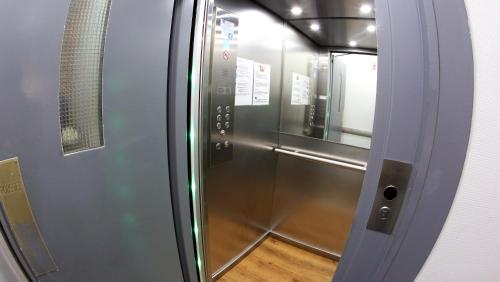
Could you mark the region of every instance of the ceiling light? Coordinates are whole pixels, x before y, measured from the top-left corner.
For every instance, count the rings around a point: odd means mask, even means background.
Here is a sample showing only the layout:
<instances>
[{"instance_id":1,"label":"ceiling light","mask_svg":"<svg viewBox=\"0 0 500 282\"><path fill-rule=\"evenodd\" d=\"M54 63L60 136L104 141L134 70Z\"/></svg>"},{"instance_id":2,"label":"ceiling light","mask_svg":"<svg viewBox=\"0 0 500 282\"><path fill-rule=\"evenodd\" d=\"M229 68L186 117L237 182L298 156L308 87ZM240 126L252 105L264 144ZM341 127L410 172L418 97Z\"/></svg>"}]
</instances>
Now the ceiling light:
<instances>
[{"instance_id":1,"label":"ceiling light","mask_svg":"<svg viewBox=\"0 0 500 282\"><path fill-rule=\"evenodd\" d=\"M357 46L357 42L355 41L349 41L349 43L348 43L350 47L356 47Z\"/></svg>"},{"instance_id":2,"label":"ceiling light","mask_svg":"<svg viewBox=\"0 0 500 282\"><path fill-rule=\"evenodd\" d=\"M372 6L368 4L363 4L360 8L360 12L363 14L368 14L372 12Z\"/></svg>"},{"instance_id":3,"label":"ceiling light","mask_svg":"<svg viewBox=\"0 0 500 282\"><path fill-rule=\"evenodd\" d=\"M368 25L366 29L368 32L372 32L372 33L376 31L376 26L374 25Z\"/></svg>"},{"instance_id":4,"label":"ceiling light","mask_svg":"<svg viewBox=\"0 0 500 282\"><path fill-rule=\"evenodd\" d=\"M291 13L296 16L297 16L301 15L303 11L302 8L296 6L291 9Z\"/></svg>"},{"instance_id":5,"label":"ceiling light","mask_svg":"<svg viewBox=\"0 0 500 282\"><path fill-rule=\"evenodd\" d=\"M310 29L313 31L318 31L320 28L319 24L313 23L315 24L312 24L310 25Z\"/></svg>"}]
</instances>

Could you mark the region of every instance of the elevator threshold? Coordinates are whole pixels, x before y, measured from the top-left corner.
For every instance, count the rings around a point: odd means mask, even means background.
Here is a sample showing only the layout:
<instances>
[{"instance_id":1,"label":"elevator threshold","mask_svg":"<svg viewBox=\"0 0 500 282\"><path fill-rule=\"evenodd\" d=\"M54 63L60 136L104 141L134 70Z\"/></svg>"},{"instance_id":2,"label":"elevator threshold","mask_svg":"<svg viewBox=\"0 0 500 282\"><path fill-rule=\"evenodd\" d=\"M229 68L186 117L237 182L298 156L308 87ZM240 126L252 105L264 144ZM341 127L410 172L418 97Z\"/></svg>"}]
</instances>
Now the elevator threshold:
<instances>
[{"instance_id":1,"label":"elevator threshold","mask_svg":"<svg viewBox=\"0 0 500 282\"><path fill-rule=\"evenodd\" d=\"M338 262L332 259L312 253L299 247L294 246L272 237L267 237L262 243L249 253L249 254L217 280L219 282L238 282L297 281L312 281L316 282L327 281L331 281L337 267Z\"/></svg>"}]
</instances>

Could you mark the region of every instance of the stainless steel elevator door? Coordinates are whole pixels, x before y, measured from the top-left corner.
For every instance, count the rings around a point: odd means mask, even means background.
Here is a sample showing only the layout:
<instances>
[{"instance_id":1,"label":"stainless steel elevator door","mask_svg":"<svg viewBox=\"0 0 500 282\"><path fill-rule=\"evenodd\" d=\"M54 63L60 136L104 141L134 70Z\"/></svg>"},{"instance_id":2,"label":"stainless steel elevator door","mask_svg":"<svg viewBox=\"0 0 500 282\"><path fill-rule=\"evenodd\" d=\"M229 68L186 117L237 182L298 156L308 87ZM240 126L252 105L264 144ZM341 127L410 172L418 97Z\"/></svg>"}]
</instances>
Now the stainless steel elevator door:
<instances>
[{"instance_id":1,"label":"stainless steel elevator door","mask_svg":"<svg viewBox=\"0 0 500 282\"><path fill-rule=\"evenodd\" d=\"M18 156L27 192L37 223L60 271L41 276L40 281L182 281L181 270L175 236L169 186L166 122L167 73L173 0L135 1L131 0L115 1L111 4L103 61L103 76L102 107L105 147L64 156L62 151L59 112L59 71L64 29L70 1L20 1L3 1L0 5L0 36L2 40L0 51L0 82L2 86L0 100L0 160Z\"/></svg>"}]
</instances>

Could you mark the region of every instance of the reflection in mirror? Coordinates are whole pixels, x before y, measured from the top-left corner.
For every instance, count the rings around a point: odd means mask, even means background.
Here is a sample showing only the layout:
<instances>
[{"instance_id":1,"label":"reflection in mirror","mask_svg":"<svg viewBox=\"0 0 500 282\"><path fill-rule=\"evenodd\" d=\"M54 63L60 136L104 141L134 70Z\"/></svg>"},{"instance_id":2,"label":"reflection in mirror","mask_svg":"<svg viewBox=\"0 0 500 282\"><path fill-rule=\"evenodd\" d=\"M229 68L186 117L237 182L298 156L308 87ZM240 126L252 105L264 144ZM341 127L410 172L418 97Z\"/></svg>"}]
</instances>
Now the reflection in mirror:
<instances>
[{"instance_id":1,"label":"reflection in mirror","mask_svg":"<svg viewBox=\"0 0 500 282\"><path fill-rule=\"evenodd\" d=\"M314 129L314 102L317 98L317 86L318 60L317 47L308 39L295 29L287 25L285 28L285 35L283 69L283 76L281 110L281 132L298 135L312 136Z\"/></svg>"},{"instance_id":2,"label":"reflection in mirror","mask_svg":"<svg viewBox=\"0 0 500 282\"><path fill-rule=\"evenodd\" d=\"M338 52L328 49L318 52L304 36L296 36L297 32L293 29L288 29L286 33L283 73L282 103L281 116L281 133L314 138L357 147L369 149L370 147L375 106L377 73L377 57L375 52L363 53Z\"/></svg>"},{"instance_id":3,"label":"reflection in mirror","mask_svg":"<svg viewBox=\"0 0 500 282\"><path fill-rule=\"evenodd\" d=\"M329 85L330 89L328 99L328 110L329 115L324 120L327 125L324 131L324 139L330 141L369 149L371 140L375 106L376 90L377 68L377 57L373 55L338 53L332 53L329 68L331 72Z\"/></svg>"}]
</instances>

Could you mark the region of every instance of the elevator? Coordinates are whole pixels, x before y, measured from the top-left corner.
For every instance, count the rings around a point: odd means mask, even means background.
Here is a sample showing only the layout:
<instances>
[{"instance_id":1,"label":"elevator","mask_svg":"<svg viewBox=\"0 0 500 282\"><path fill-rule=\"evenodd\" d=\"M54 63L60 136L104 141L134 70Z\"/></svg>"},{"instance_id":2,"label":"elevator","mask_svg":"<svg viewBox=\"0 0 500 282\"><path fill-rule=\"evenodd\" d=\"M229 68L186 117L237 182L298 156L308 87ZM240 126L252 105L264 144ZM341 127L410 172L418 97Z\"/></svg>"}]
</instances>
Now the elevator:
<instances>
[{"instance_id":1,"label":"elevator","mask_svg":"<svg viewBox=\"0 0 500 282\"><path fill-rule=\"evenodd\" d=\"M429 255L443 227L459 181L466 154L472 113L473 64L466 12L462 1L388 0L149 0L55 0L51 5L22 0L0 0L0 93L0 281L332 281L413 281Z\"/></svg>"},{"instance_id":2,"label":"elevator","mask_svg":"<svg viewBox=\"0 0 500 282\"><path fill-rule=\"evenodd\" d=\"M377 47L374 2L344 1L334 4L325 2L323 7L288 5L283 1L210 1L206 11L204 42L201 47L204 51L198 110L192 117L197 122L199 134L195 148L199 153L199 213L200 247L204 254L205 274L209 280L236 281L240 275L271 281L275 279L301 279L300 271L286 268L286 256L280 253L302 253L297 257L312 256L297 268L305 270L308 264L313 270L316 259L321 267L309 273L319 281L331 281L349 235L362 185L370 148L376 97L377 65ZM260 264L281 265L284 277L266 276L265 270L254 266ZM253 257L264 249L268 250L260 255L260 259L276 257L278 261L265 262ZM251 260L255 260L256 265L244 265Z\"/></svg>"}]
</instances>

